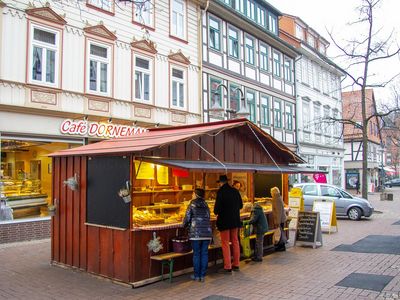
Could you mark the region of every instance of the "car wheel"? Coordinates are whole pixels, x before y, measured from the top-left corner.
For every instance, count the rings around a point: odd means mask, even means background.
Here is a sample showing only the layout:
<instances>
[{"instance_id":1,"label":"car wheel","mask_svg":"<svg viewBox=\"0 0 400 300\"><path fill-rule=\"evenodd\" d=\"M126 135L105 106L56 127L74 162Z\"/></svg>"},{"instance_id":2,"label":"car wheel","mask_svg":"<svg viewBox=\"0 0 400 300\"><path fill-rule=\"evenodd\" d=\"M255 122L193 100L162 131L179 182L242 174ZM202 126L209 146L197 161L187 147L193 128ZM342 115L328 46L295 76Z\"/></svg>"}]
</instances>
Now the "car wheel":
<instances>
[{"instance_id":1,"label":"car wheel","mask_svg":"<svg viewBox=\"0 0 400 300\"><path fill-rule=\"evenodd\" d=\"M387 185L388 189L389 188L393 187L391 185Z\"/></svg>"},{"instance_id":2,"label":"car wheel","mask_svg":"<svg viewBox=\"0 0 400 300\"><path fill-rule=\"evenodd\" d=\"M347 214L350 220L360 220L362 215L362 213L361 209L357 207L354 207L350 209Z\"/></svg>"}]
</instances>

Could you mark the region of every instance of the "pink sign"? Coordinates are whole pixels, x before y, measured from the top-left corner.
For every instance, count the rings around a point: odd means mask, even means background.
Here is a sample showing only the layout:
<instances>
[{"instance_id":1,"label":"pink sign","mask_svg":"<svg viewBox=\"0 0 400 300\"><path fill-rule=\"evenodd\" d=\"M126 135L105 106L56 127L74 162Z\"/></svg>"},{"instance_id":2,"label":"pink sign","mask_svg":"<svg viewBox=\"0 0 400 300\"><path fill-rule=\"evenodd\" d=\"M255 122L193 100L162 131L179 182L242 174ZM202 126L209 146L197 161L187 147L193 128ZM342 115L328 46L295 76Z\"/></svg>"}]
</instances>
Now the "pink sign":
<instances>
[{"instance_id":1,"label":"pink sign","mask_svg":"<svg viewBox=\"0 0 400 300\"><path fill-rule=\"evenodd\" d=\"M313 177L316 183L327 183L326 175L321 173L316 173L318 174L314 174Z\"/></svg>"}]
</instances>

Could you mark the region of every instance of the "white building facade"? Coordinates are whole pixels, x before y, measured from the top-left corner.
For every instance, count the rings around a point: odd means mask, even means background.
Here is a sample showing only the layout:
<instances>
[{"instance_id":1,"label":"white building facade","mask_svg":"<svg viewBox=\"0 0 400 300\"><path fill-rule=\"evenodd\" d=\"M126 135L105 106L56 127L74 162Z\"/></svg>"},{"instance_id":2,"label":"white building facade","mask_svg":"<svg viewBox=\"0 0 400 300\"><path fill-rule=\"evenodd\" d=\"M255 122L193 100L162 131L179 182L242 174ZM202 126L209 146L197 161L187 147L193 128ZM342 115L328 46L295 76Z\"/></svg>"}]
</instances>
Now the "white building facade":
<instances>
[{"instance_id":1,"label":"white building facade","mask_svg":"<svg viewBox=\"0 0 400 300\"><path fill-rule=\"evenodd\" d=\"M344 188L344 150L342 125L338 122L329 121L329 118L342 119L341 78L344 74L339 67L327 58L326 51L329 43L299 18L294 16L286 15L280 19L281 27L281 37L297 47L302 56L296 60L296 101L298 137L298 153L307 163L308 167L326 172L327 182ZM297 177L297 182L314 182L312 174L302 174Z\"/></svg>"},{"instance_id":2,"label":"white building facade","mask_svg":"<svg viewBox=\"0 0 400 300\"><path fill-rule=\"evenodd\" d=\"M140 128L198 123L202 121L202 114L200 86L199 30L200 11L198 1L180 0L154 0L139 4L107 0L67 1L48 1L45 6L41 1L0 1L0 92L1 188L3 198L21 194L24 190L28 200L36 199L28 195L39 194L39 200L33 200L17 218L43 215L43 206L51 201L51 159L45 156L54 151L79 145L103 138L128 135Z\"/></svg>"},{"instance_id":3,"label":"white building facade","mask_svg":"<svg viewBox=\"0 0 400 300\"><path fill-rule=\"evenodd\" d=\"M278 35L279 29L278 18L281 13L266 2L249 0L218 0L210 2L203 14L202 23L202 56L203 66L202 91L204 118L205 122L235 118L246 117L276 139L282 142L294 151L296 147L296 129L295 125L296 111L295 104L294 59L298 54L294 48L280 39Z\"/></svg>"}]
</instances>

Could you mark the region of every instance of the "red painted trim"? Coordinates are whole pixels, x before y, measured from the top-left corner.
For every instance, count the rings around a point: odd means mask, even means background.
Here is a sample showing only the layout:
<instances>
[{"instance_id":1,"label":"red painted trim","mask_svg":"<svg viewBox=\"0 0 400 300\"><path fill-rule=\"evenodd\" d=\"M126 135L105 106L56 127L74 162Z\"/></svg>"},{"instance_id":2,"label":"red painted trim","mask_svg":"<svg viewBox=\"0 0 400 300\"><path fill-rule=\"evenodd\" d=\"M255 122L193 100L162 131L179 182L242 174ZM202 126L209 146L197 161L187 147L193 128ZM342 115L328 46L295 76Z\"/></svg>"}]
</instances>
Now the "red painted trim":
<instances>
[{"instance_id":1,"label":"red painted trim","mask_svg":"<svg viewBox=\"0 0 400 300\"><path fill-rule=\"evenodd\" d=\"M114 1L113 4L113 9L112 7L113 11L111 12L106 10L95 6L96 5L89 4L91 3L86 2L86 5L87 7L103 13L113 16L115 15L115 10Z\"/></svg>"},{"instance_id":2,"label":"red painted trim","mask_svg":"<svg viewBox=\"0 0 400 300\"><path fill-rule=\"evenodd\" d=\"M175 36L171 34L169 36L170 38L183 43L188 44L188 41Z\"/></svg>"}]
</instances>

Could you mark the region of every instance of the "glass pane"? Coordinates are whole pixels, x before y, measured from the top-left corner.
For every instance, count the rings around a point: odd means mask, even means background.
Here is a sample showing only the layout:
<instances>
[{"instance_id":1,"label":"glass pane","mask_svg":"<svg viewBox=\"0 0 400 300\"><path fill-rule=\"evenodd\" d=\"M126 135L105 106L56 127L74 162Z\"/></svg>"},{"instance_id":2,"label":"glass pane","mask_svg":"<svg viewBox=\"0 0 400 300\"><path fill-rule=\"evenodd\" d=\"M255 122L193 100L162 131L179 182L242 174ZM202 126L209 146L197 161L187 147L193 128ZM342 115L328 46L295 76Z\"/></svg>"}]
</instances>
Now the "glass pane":
<instances>
[{"instance_id":1,"label":"glass pane","mask_svg":"<svg viewBox=\"0 0 400 300\"><path fill-rule=\"evenodd\" d=\"M136 67L139 67L140 68L149 70L149 64L150 66L149 60L144 59L137 57L136 58Z\"/></svg>"},{"instance_id":2,"label":"glass pane","mask_svg":"<svg viewBox=\"0 0 400 300\"><path fill-rule=\"evenodd\" d=\"M175 81L173 81L172 84L172 104L175 106L177 106L177 84L179 84Z\"/></svg>"},{"instance_id":3,"label":"glass pane","mask_svg":"<svg viewBox=\"0 0 400 300\"><path fill-rule=\"evenodd\" d=\"M144 74L144 100L150 100L150 76L148 74Z\"/></svg>"},{"instance_id":4,"label":"glass pane","mask_svg":"<svg viewBox=\"0 0 400 300\"><path fill-rule=\"evenodd\" d=\"M179 83L179 105L180 107L184 107L184 87L183 83Z\"/></svg>"},{"instance_id":5,"label":"glass pane","mask_svg":"<svg viewBox=\"0 0 400 300\"><path fill-rule=\"evenodd\" d=\"M42 48L36 47L34 45L33 49L32 64L32 79L35 80L42 80Z\"/></svg>"},{"instance_id":6,"label":"glass pane","mask_svg":"<svg viewBox=\"0 0 400 300\"><path fill-rule=\"evenodd\" d=\"M177 30L177 34L178 36L183 38L184 34L184 24L183 15L179 15L178 18Z\"/></svg>"},{"instance_id":7,"label":"glass pane","mask_svg":"<svg viewBox=\"0 0 400 300\"><path fill-rule=\"evenodd\" d=\"M56 34L35 28L34 29L34 37L33 35L34 40L40 41L46 43L54 45L56 44Z\"/></svg>"},{"instance_id":8,"label":"glass pane","mask_svg":"<svg viewBox=\"0 0 400 300\"><path fill-rule=\"evenodd\" d=\"M103 92L107 92L107 69L108 65L101 62L100 84L101 83L100 87L100 91Z\"/></svg>"},{"instance_id":9,"label":"glass pane","mask_svg":"<svg viewBox=\"0 0 400 300\"><path fill-rule=\"evenodd\" d=\"M95 91L97 90L97 62L92 60L90 62L90 90Z\"/></svg>"},{"instance_id":10,"label":"glass pane","mask_svg":"<svg viewBox=\"0 0 400 300\"><path fill-rule=\"evenodd\" d=\"M106 48L91 44L90 47L90 54L93 55L105 58L107 58L107 48Z\"/></svg>"},{"instance_id":11,"label":"glass pane","mask_svg":"<svg viewBox=\"0 0 400 300\"><path fill-rule=\"evenodd\" d=\"M230 87L230 109L237 111L239 111L239 99L240 95L239 94L240 92L236 89L239 87L232 85Z\"/></svg>"},{"instance_id":12,"label":"glass pane","mask_svg":"<svg viewBox=\"0 0 400 300\"><path fill-rule=\"evenodd\" d=\"M47 50L46 65L46 82L54 83L55 81L55 51L49 50Z\"/></svg>"},{"instance_id":13,"label":"glass pane","mask_svg":"<svg viewBox=\"0 0 400 300\"><path fill-rule=\"evenodd\" d=\"M141 99L142 91L141 92L142 82L142 72L138 71L136 71L135 74L135 98L137 99Z\"/></svg>"},{"instance_id":14,"label":"glass pane","mask_svg":"<svg viewBox=\"0 0 400 300\"><path fill-rule=\"evenodd\" d=\"M178 13L174 12L172 14L172 34L177 35L178 33L177 26L178 28L177 21L178 23L177 18L177 14Z\"/></svg>"},{"instance_id":15,"label":"glass pane","mask_svg":"<svg viewBox=\"0 0 400 300\"><path fill-rule=\"evenodd\" d=\"M217 21L210 18L209 20L210 24L209 23L210 27L214 28L218 30L219 28L219 23Z\"/></svg>"},{"instance_id":16,"label":"glass pane","mask_svg":"<svg viewBox=\"0 0 400 300\"><path fill-rule=\"evenodd\" d=\"M235 30L229 29L229 36L235 39L237 39L238 38L237 33Z\"/></svg>"},{"instance_id":17,"label":"glass pane","mask_svg":"<svg viewBox=\"0 0 400 300\"><path fill-rule=\"evenodd\" d=\"M183 71L181 70L176 69L172 69L172 76L178 78L183 79Z\"/></svg>"},{"instance_id":18,"label":"glass pane","mask_svg":"<svg viewBox=\"0 0 400 300\"><path fill-rule=\"evenodd\" d=\"M173 10L174 12L178 12L183 14L183 12L184 6L182 1L174 0L173 3Z\"/></svg>"}]
</instances>

